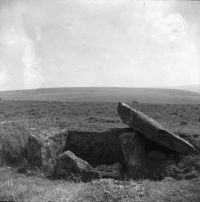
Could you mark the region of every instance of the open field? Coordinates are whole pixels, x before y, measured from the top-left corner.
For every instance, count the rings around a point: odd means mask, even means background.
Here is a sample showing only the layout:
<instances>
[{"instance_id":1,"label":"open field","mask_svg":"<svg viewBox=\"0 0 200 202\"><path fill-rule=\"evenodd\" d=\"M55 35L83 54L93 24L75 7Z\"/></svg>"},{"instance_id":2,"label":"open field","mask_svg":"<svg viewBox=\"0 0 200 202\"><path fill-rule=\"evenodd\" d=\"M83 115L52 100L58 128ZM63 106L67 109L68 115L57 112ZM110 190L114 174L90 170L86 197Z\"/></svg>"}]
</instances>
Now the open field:
<instances>
[{"instance_id":1,"label":"open field","mask_svg":"<svg viewBox=\"0 0 200 202\"><path fill-rule=\"evenodd\" d=\"M21 201L118 201L164 201L200 201L200 182L198 179L194 180L152 181L147 180L118 182L110 179L90 182L86 183L77 183L60 180L48 180L41 174L29 176L17 173L16 169L4 167L0 171L0 200ZM98 130L100 131L116 127L124 127L119 118L116 111L117 103L99 102L69 102L65 101L61 102L55 101L1 101L0 110L0 127L1 131L0 138L1 138L0 149L6 149L13 153L17 153L18 145L24 143L31 130L36 130L40 131L49 130L57 130L65 128L73 128L87 130ZM167 128L179 134L195 144L197 150L200 143L200 105L195 105L177 104L173 105L165 104L152 104L130 103L131 106L145 113L158 121ZM191 167L200 165L199 151L198 149L195 158L191 157L190 162Z\"/></svg>"},{"instance_id":2,"label":"open field","mask_svg":"<svg viewBox=\"0 0 200 202\"><path fill-rule=\"evenodd\" d=\"M25 100L48 101L56 101L79 102L117 102L121 101L126 102L130 102L135 101L143 103L170 104L200 104L200 93L191 91L170 89L148 88L125 88L97 87L70 87L68 88L52 88L28 90L4 91L0 92L0 97L5 100Z\"/></svg>"},{"instance_id":3,"label":"open field","mask_svg":"<svg viewBox=\"0 0 200 202\"><path fill-rule=\"evenodd\" d=\"M180 89L181 90L182 89L183 90L195 92L200 93L200 84L196 84L192 85L187 85L183 86L173 87L176 89Z\"/></svg>"},{"instance_id":4,"label":"open field","mask_svg":"<svg viewBox=\"0 0 200 202\"><path fill-rule=\"evenodd\" d=\"M117 114L116 107L117 109L117 103L108 103L104 102L90 103L91 102L81 103L76 102L74 103L70 102L44 101L46 102L38 101L1 101L0 110L0 124L5 125L9 123L9 121L16 122L22 122L29 125L29 127L49 128L54 126L58 127L81 128L79 127L88 128L93 128L97 129L102 130L115 127L124 127ZM131 106L143 112L158 121L166 127L171 130L177 132L181 132L189 134L199 134L200 128L200 105L188 105L150 104L140 104L130 103Z\"/></svg>"},{"instance_id":5,"label":"open field","mask_svg":"<svg viewBox=\"0 0 200 202\"><path fill-rule=\"evenodd\" d=\"M91 102L82 103L74 102L76 103L68 102L46 101L45 102L39 101L1 101L0 110L0 125L6 125L9 121L27 124L30 128L34 127L39 128L59 127L64 128L64 127L71 128L83 128L88 129L93 128L99 130L104 130L109 128L118 127L124 127L117 114L116 107L117 109L117 103L109 103L105 102L89 103ZM195 134L199 134L200 128L200 105L175 105L163 104L159 105L157 104L140 104L130 103L131 106L141 111L150 116L161 123L167 128L173 131L178 132L182 132L191 135Z\"/></svg>"}]
</instances>

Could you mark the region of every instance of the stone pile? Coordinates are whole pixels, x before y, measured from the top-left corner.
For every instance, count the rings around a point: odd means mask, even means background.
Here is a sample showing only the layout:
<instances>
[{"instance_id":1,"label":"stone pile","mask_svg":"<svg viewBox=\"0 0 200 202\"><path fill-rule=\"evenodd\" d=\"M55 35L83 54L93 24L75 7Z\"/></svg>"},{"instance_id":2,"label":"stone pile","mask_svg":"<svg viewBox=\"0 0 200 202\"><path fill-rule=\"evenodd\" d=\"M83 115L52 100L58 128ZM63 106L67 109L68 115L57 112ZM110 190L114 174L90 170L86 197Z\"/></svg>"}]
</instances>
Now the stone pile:
<instances>
[{"instance_id":1,"label":"stone pile","mask_svg":"<svg viewBox=\"0 0 200 202\"><path fill-rule=\"evenodd\" d=\"M159 179L170 175L171 166L175 160L175 158L179 153L186 154L193 152L194 148L190 143L171 132L165 129L156 121L144 114L134 109L123 103L119 103L117 111L120 118L128 127L122 128L116 128L106 131L101 132L97 131L89 131L67 130L60 131L50 135L31 135L28 140L28 149L27 156L29 163L33 166L47 169L50 174L58 178L71 178L86 181L93 179L104 178L122 179L126 176L129 178L154 178Z\"/></svg>"}]
</instances>

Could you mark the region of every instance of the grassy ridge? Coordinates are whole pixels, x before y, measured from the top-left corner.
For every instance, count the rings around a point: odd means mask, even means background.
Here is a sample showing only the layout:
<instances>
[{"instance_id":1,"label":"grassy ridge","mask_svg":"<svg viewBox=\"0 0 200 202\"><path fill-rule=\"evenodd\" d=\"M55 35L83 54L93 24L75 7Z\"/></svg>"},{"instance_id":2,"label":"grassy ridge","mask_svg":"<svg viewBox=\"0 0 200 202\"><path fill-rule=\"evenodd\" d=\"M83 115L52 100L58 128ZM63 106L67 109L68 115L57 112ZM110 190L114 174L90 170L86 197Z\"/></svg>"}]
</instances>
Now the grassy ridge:
<instances>
[{"instance_id":1,"label":"grassy ridge","mask_svg":"<svg viewBox=\"0 0 200 202\"><path fill-rule=\"evenodd\" d=\"M168 89L144 88L106 88L101 87L99 88L95 87L91 88L91 87L80 88L76 87L77 88L54 88L40 89L28 90L8 91L0 92L0 96L5 100L25 100L56 101L79 102L116 102L121 101L128 102L137 101L143 103L155 103L160 104L158 103L173 104L200 104L200 94L193 92L181 90Z\"/></svg>"}]
</instances>

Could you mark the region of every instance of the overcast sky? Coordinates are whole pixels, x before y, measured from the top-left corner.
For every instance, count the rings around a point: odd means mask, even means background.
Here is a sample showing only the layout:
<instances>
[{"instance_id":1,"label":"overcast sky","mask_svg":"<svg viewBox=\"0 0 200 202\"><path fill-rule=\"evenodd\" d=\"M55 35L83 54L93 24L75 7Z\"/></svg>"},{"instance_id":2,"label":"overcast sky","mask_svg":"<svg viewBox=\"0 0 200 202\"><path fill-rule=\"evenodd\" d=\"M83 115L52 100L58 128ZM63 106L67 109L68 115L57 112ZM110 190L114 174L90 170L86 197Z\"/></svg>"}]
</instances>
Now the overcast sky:
<instances>
[{"instance_id":1,"label":"overcast sky","mask_svg":"<svg viewBox=\"0 0 200 202\"><path fill-rule=\"evenodd\" d=\"M196 1L160 1L106 0L0 0L0 90L37 88L40 87L97 86L130 87L157 87L181 85L200 83L200 2Z\"/></svg>"}]
</instances>

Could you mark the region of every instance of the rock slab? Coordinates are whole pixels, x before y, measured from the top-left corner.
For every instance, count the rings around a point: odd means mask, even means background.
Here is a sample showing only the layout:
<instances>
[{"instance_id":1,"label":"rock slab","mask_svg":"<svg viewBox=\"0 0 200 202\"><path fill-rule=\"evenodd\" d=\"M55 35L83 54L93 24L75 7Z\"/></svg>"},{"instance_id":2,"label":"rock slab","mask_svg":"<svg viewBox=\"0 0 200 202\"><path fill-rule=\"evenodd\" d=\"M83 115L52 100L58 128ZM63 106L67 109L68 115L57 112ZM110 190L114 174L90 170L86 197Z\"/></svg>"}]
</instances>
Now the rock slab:
<instances>
[{"instance_id":1,"label":"rock slab","mask_svg":"<svg viewBox=\"0 0 200 202\"><path fill-rule=\"evenodd\" d=\"M55 167L55 171L54 175L59 178L68 178L73 176L74 179L78 179L84 181L88 181L92 179L105 178L109 178L120 179L120 173L121 165L120 163L116 163L112 165L100 165L95 168L94 168L86 161L78 157L72 152L68 150L61 154L57 160L56 166Z\"/></svg>"},{"instance_id":2,"label":"rock slab","mask_svg":"<svg viewBox=\"0 0 200 202\"><path fill-rule=\"evenodd\" d=\"M67 177L72 176L80 178L80 180L84 180L86 178L91 177L96 174L97 175L92 177L94 178L94 177L98 178L98 174L94 173L93 172L93 167L87 162L82 159L78 158L73 152L69 151L66 151L60 155L57 160L55 168L54 175L59 178L63 178Z\"/></svg>"},{"instance_id":3,"label":"rock slab","mask_svg":"<svg viewBox=\"0 0 200 202\"><path fill-rule=\"evenodd\" d=\"M190 143L183 139L173 133L166 130L156 121L150 117L143 113L132 108L126 104L124 103L120 103L119 102L117 111L122 121L134 130L140 133L146 137L147 138L154 142L170 149L177 152L184 153L190 153L194 151L194 148Z\"/></svg>"}]
</instances>

